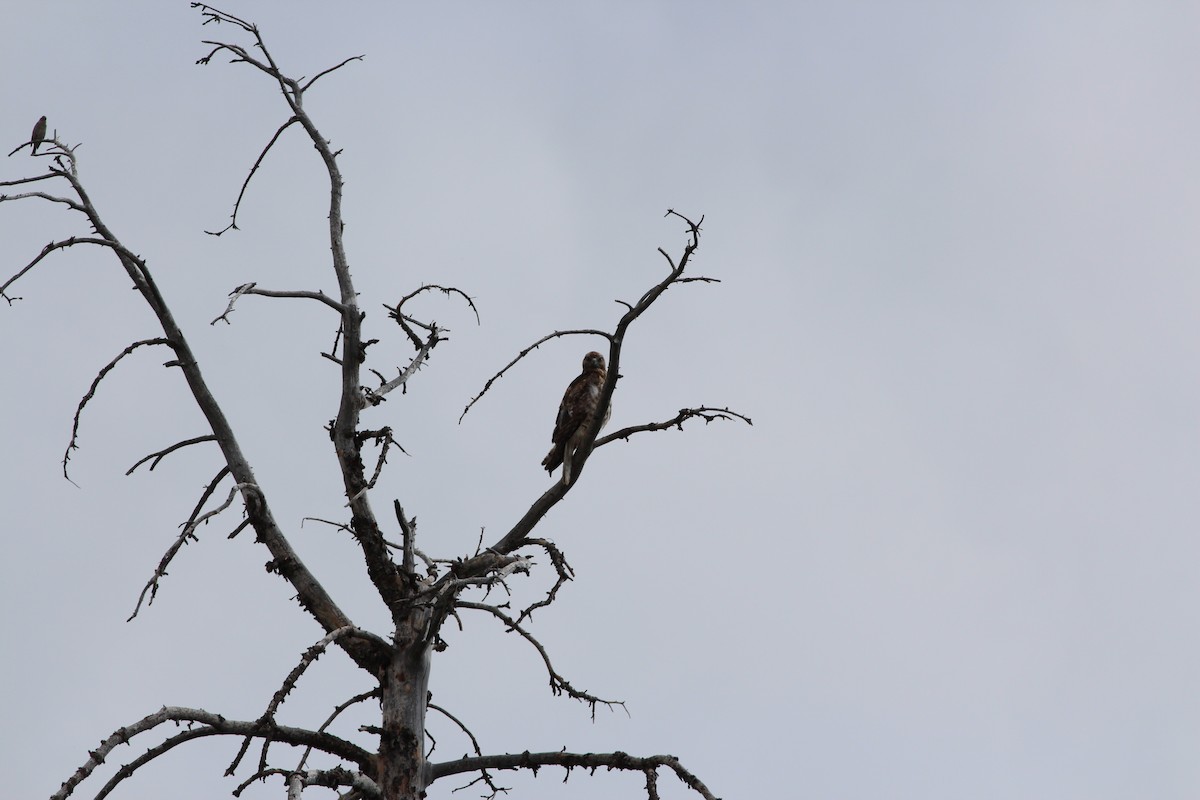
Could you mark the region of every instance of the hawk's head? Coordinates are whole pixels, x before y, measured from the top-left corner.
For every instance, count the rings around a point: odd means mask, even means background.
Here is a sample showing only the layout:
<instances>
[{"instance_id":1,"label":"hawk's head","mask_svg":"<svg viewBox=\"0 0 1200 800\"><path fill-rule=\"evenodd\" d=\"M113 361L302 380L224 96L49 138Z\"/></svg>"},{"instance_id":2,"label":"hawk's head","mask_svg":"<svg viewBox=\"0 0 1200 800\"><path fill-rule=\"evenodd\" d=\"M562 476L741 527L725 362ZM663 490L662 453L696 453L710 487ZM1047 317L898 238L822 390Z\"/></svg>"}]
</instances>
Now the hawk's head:
<instances>
[{"instance_id":1,"label":"hawk's head","mask_svg":"<svg viewBox=\"0 0 1200 800\"><path fill-rule=\"evenodd\" d=\"M584 371L594 371L598 370L603 371L605 368L605 358L599 352L593 351L586 354L583 359L582 366Z\"/></svg>"}]
</instances>

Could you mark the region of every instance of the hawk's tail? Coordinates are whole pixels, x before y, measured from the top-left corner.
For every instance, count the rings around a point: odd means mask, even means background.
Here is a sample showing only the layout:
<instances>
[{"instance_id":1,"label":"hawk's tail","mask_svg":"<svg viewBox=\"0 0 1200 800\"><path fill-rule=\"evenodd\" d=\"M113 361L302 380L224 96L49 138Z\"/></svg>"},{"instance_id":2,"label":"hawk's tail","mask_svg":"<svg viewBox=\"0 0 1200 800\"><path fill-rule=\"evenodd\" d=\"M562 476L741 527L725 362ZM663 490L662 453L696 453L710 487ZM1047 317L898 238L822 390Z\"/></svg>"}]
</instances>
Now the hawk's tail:
<instances>
[{"instance_id":1,"label":"hawk's tail","mask_svg":"<svg viewBox=\"0 0 1200 800\"><path fill-rule=\"evenodd\" d=\"M541 463L547 472L553 473L562 463L563 459L563 453L564 447L560 444L556 444L550 450Z\"/></svg>"}]
</instances>

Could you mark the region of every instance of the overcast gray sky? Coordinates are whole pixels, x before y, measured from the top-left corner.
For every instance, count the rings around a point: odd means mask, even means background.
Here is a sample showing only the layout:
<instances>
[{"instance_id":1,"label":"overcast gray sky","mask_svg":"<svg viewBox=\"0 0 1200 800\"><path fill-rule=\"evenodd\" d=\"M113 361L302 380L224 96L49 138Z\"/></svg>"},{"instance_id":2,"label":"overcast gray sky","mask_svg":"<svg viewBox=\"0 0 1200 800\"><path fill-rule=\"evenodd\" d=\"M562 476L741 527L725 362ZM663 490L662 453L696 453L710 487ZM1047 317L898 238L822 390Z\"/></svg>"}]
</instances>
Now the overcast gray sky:
<instances>
[{"instance_id":1,"label":"overcast gray sky","mask_svg":"<svg viewBox=\"0 0 1200 800\"><path fill-rule=\"evenodd\" d=\"M627 701L630 714L599 712L550 695L537 653L483 618L466 618L434 665L433 698L471 725L486 752L555 749L676 754L724 798L1195 798L1200 792L1199 324L1200 8L1191 3L989 3L352 3L236 3L226 9L258 22L286 71L309 76L353 54L367 58L324 80L307 107L343 156L348 251L381 371L408 360L381 307L426 281L456 285L477 300L481 327L461 304L430 296L421 310L453 331L408 391L367 415L366 425L391 425L411 457L394 459L374 497L378 509L397 496L418 520L426 551L451 557L501 534L548 484L540 468L559 395L593 341L559 340L519 366L458 425L464 403L521 347L559 327L606 327L665 270L656 246L678 253L685 231L665 210L708 216L695 270L724 282L673 288L629 336L611 426L667 419L684 405L729 405L755 420L643 436L599 450L581 483L538 529L566 550L578 578L533 625L561 672L579 688ZM5 796L47 796L116 728L170 703L254 719L319 629L295 604L248 533L227 542L236 513L208 526L176 562L154 606L126 625L137 594L218 464L213 451L194 447L128 479L122 473L145 453L206 431L178 376L152 351L129 358L105 382L85 415L71 486L59 472L75 405L98 369L130 342L159 332L113 258L77 248L52 256L12 290L26 299L0 311L7 432L0 484L0 604L9 614L0 685ZM226 325L208 326L237 284L330 291L323 174L310 144L291 131L257 176L242 207L241 230L216 240L202 231L223 226L246 172L287 111L271 84L244 65L195 66L214 30L183 2L76 3L48 0L7 7L0 67L2 152L24 141L39 114L79 152L82 176L110 227L155 270L295 547L357 623L384 632L385 616L345 535L301 519L344 515L325 425L337 409L331 314L315 303L247 298ZM178 750L126 785L123 797L213 798L241 780L220 777L238 743L211 740ZM59 206L0 204L1 272L15 273L49 241L87 230ZM310 726L367 683L335 652L304 676L280 719ZM638 776L544 771L539 778L501 776L520 798L644 797ZM463 754L468 742L436 719L437 761ZM547 566L513 582L518 600L531 598L550 579ZM0 162L4 180L35 174L40 165L22 154ZM664 775L664 798L689 796ZM459 782L443 780L430 794L445 799ZM115 752L124 764L150 743ZM277 783L246 796L280 797Z\"/></svg>"}]
</instances>

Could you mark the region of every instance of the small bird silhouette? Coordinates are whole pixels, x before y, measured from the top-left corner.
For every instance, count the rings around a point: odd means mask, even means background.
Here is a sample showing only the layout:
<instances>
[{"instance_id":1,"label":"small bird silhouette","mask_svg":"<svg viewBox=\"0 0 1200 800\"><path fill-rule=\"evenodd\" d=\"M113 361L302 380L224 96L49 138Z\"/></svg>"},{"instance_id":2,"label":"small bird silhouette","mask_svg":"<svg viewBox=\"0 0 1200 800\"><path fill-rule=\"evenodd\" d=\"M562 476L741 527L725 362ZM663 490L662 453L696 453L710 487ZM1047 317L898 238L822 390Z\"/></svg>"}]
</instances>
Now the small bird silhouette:
<instances>
[{"instance_id":1,"label":"small bird silhouette","mask_svg":"<svg viewBox=\"0 0 1200 800\"><path fill-rule=\"evenodd\" d=\"M31 140L33 144L32 149L32 154L36 154L38 147L45 139L47 128L47 117L43 114L34 126L31 136Z\"/></svg>"}]
</instances>

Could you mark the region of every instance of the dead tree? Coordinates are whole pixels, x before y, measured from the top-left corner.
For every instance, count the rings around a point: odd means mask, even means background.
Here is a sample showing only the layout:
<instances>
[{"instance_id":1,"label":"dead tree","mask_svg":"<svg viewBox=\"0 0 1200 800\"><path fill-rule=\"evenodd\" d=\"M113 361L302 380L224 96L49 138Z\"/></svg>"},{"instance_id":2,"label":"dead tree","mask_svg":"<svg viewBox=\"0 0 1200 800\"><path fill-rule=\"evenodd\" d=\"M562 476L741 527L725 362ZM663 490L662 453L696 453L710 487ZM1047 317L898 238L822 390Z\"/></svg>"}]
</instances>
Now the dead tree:
<instances>
[{"instance_id":1,"label":"dead tree","mask_svg":"<svg viewBox=\"0 0 1200 800\"><path fill-rule=\"evenodd\" d=\"M93 234L54 240L0 286L0 296L13 304L12 286L54 252L80 245L110 250L158 321L163 335L131 343L99 372L79 406L62 470L67 473L82 413L101 382L124 357L145 346L169 351L166 367L179 370L210 431L150 454L133 468L193 445L217 446L220 464L139 597L131 619L153 600L170 562L201 525L240 504L244 518L232 526L231 537L248 527L270 555L267 569L288 582L302 607L325 633L300 659L256 720L236 720L202 709L169 707L119 728L100 743L53 797L66 798L120 747L155 731L160 738L120 768L95 796L104 797L142 766L192 739L226 735L242 741L225 774L234 775L253 745L260 751L237 793L252 782L280 777L290 799L312 786L335 788L345 796L410 800L423 797L429 784L449 776L474 774L488 796L498 793L494 772L549 767L625 770L644 773L648 798L657 799L658 772L665 768L701 797L714 800L714 794L672 755L638 757L622 753L523 752L486 755L476 746L474 756L430 764L426 755L426 714L433 709L469 732L449 711L431 703L427 689L433 653L445 647L439 631L449 618L467 611L484 613L527 641L542 657L553 691L595 706L620 704L577 689L553 667L546 648L527 629L530 613L551 603L573 573L564 554L550 539L533 535L540 521L576 484L555 481L498 540L465 558L432 558L418 548L416 526L397 499L391 502L394 522L379 519L371 493L395 443L389 428L364 428L361 417L393 391L404 387L444 338L445 328L413 315L408 303L426 292L441 292L475 309L472 299L456 286L422 285L399 298L388 314L413 349L411 360L389 377L367 366L370 342L363 339L364 314L351 278L343 242L342 179L337 156L305 108L304 98L317 82L359 58L350 58L305 80L290 78L276 62L256 25L211 7L195 3L205 25L230 29L243 43L210 39L200 65L220 56L253 68L276 84L289 113L257 159L239 193L229 225L214 236L237 228L238 208L258 167L287 130L297 126L314 145L329 180L328 234L337 293L298 289L268 289L250 282L233 289L227 309L212 322L228 321L237 301L249 295L310 300L326 306L335 317L336 346L326 355L341 371L336 413L328 429L342 479L349 520L333 523L360 547L370 580L390 614L392 629L385 635L362 629L347 616L289 544L220 404L211 390L145 259L123 243L105 223L79 177L76 150L53 131L35 157L47 160L44 174L0 183L9 192L0 201L39 200L60 204L84 217ZM617 381L627 331L669 289L681 283L715 280L686 273L700 242L700 221L667 211L686 226L687 240L679 256L660 249L667 273L625 309L612 330L559 330L534 342L491 378L463 411L463 415L515 364L550 339L575 335L599 337L607 342L608 371L600 396L598 417L608 408ZM347 699L320 725L306 729L278 724L275 715L306 669L333 646L371 677L375 688ZM489 600L487 590L502 586L511 574L530 571L533 553L545 553L556 571L551 589L520 612ZM641 432L680 428L689 420L751 420L726 408L685 408L666 421L628 426L600 438L593 429L576 452L574 474L579 477L593 449ZM361 729L366 746L330 734L327 727L346 709L368 701L379 704L378 725ZM305 766L312 750L337 758L339 767L319 770ZM280 745L304 750L293 766L278 766Z\"/></svg>"}]
</instances>

